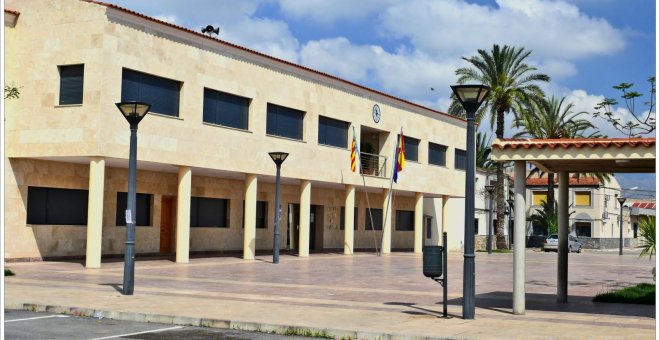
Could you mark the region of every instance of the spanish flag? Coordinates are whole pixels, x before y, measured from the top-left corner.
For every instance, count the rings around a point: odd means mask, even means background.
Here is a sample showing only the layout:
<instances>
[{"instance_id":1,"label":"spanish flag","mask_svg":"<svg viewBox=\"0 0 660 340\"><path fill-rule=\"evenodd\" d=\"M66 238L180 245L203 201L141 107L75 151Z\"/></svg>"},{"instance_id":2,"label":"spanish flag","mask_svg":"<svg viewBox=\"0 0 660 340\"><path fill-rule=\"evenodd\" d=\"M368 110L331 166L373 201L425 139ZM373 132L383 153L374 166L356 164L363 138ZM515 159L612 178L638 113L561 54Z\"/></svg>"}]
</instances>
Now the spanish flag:
<instances>
[{"instance_id":1,"label":"spanish flag","mask_svg":"<svg viewBox=\"0 0 660 340\"><path fill-rule=\"evenodd\" d=\"M397 148L397 154L396 158L397 160L393 177L394 182L396 183L398 178L398 173L403 170L403 169L405 165L405 158L404 137L403 133L401 130L400 139Z\"/></svg>"},{"instance_id":2,"label":"spanish flag","mask_svg":"<svg viewBox=\"0 0 660 340\"><path fill-rule=\"evenodd\" d=\"M356 142L355 133L354 133L351 146L351 171L354 172L355 172L356 168L357 158L356 160L357 154L357 147Z\"/></svg>"}]
</instances>

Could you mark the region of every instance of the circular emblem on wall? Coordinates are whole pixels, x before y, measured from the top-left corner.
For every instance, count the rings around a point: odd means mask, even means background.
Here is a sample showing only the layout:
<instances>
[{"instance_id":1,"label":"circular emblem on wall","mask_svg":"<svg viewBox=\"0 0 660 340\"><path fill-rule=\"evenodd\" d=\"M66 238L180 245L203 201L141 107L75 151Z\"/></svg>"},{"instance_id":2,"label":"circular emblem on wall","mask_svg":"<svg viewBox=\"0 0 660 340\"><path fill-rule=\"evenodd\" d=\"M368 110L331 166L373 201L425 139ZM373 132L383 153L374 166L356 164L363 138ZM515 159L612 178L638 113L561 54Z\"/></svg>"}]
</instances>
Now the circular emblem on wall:
<instances>
[{"instance_id":1,"label":"circular emblem on wall","mask_svg":"<svg viewBox=\"0 0 660 340\"><path fill-rule=\"evenodd\" d=\"M380 108L378 104L375 104L373 107L372 111L372 115L374 122L379 123L379 122L381 118L381 112Z\"/></svg>"}]
</instances>

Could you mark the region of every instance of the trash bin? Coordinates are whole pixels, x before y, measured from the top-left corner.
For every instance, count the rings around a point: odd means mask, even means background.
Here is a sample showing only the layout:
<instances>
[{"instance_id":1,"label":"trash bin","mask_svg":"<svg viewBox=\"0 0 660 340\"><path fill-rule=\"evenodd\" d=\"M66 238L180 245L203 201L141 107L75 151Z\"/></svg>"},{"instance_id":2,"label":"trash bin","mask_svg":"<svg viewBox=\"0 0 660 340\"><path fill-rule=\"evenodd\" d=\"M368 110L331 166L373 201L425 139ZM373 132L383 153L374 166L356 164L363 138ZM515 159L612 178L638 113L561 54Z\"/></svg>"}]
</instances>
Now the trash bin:
<instances>
[{"instance_id":1,"label":"trash bin","mask_svg":"<svg viewBox=\"0 0 660 340\"><path fill-rule=\"evenodd\" d=\"M443 253L443 246L423 246L423 273L426 277L435 278L443 276L443 263L442 259Z\"/></svg>"}]
</instances>

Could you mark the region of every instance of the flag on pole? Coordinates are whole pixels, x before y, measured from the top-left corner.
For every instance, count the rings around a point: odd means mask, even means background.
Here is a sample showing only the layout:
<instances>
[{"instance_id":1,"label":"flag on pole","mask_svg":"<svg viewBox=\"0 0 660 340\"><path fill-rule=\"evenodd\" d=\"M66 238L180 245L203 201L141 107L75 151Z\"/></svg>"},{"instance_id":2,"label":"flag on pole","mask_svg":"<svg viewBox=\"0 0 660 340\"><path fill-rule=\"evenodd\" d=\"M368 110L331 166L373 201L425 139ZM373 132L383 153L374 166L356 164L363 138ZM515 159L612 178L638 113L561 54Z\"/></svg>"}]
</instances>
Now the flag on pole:
<instances>
[{"instance_id":1,"label":"flag on pole","mask_svg":"<svg viewBox=\"0 0 660 340\"><path fill-rule=\"evenodd\" d=\"M395 169L393 177L394 182L396 183L398 178L398 173L403 170L403 169L405 165L405 158L404 137L403 133L401 130L399 142L397 148Z\"/></svg>"},{"instance_id":2,"label":"flag on pole","mask_svg":"<svg viewBox=\"0 0 660 340\"><path fill-rule=\"evenodd\" d=\"M356 142L355 131L354 133L351 146L351 171L355 173L357 161L356 156L357 158L357 147Z\"/></svg>"}]
</instances>

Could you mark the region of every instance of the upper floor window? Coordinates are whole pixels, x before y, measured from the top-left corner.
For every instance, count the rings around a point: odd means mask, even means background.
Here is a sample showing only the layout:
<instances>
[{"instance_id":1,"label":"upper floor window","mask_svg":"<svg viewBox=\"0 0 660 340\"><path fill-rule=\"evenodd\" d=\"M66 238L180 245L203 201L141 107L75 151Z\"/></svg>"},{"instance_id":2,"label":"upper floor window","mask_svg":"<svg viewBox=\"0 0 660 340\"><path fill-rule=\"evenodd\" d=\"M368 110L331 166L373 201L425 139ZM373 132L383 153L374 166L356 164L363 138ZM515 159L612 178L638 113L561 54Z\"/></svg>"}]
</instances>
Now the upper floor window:
<instances>
[{"instance_id":1,"label":"upper floor window","mask_svg":"<svg viewBox=\"0 0 660 340\"><path fill-rule=\"evenodd\" d=\"M190 224L191 227L212 227L229 228L229 214L228 213L229 203L227 199L199 197L191 197Z\"/></svg>"},{"instance_id":2,"label":"upper floor window","mask_svg":"<svg viewBox=\"0 0 660 340\"><path fill-rule=\"evenodd\" d=\"M404 136L404 145L405 159L408 160L416 162L418 161L418 153L419 139L411 138L413 137ZM400 138L400 135L397 135L397 138Z\"/></svg>"},{"instance_id":3,"label":"upper floor window","mask_svg":"<svg viewBox=\"0 0 660 340\"><path fill-rule=\"evenodd\" d=\"M181 82L152 75L124 68L122 74L122 82L121 101L140 101L145 102L151 105L150 112L177 117L179 116L179 107Z\"/></svg>"},{"instance_id":4,"label":"upper floor window","mask_svg":"<svg viewBox=\"0 0 660 340\"><path fill-rule=\"evenodd\" d=\"M83 102L84 65L80 64L78 65L73 65L59 66L60 84L59 105L67 105L82 104Z\"/></svg>"},{"instance_id":5,"label":"upper floor window","mask_svg":"<svg viewBox=\"0 0 660 340\"><path fill-rule=\"evenodd\" d=\"M455 169L460 170L466 170L467 160L466 155L466 151L464 150L459 149L455 149Z\"/></svg>"},{"instance_id":6,"label":"upper floor window","mask_svg":"<svg viewBox=\"0 0 660 340\"><path fill-rule=\"evenodd\" d=\"M591 192L589 191L575 191L574 196L574 205L577 206L591 206Z\"/></svg>"},{"instance_id":7,"label":"upper floor window","mask_svg":"<svg viewBox=\"0 0 660 340\"><path fill-rule=\"evenodd\" d=\"M447 146L433 143L429 142L429 150L428 163L430 164L442 166L446 166L446 154Z\"/></svg>"},{"instance_id":8,"label":"upper floor window","mask_svg":"<svg viewBox=\"0 0 660 340\"><path fill-rule=\"evenodd\" d=\"M347 148L349 123L343 121L321 116L319 118L318 143L321 144L339 147L343 148Z\"/></svg>"},{"instance_id":9,"label":"upper floor window","mask_svg":"<svg viewBox=\"0 0 660 340\"><path fill-rule=\"evenodd\" d=\"M204 122L246 130L248 129L248 111L250 99L206 88L204 89L203 120Z\"/></svg>"},{"instance_id":10,"label":"upper floor window","mask_svg":"<svg viewBox=\"0 0 660 340\"><path fill-rule=\"evenodd\" d=\"M267 105L267 124L266 131L268 135L274 135L299 140L303 140L303 121L305 112L269 103Z\"/></svg>"},{"instance_id":11,"label":"upper floor window","mask_svg":"<svg viewBox=\"0 0 660 340\"><path fill-rule=\"evenodd\" d=\"M136 209L135 216L132 218L136 221L136 226L151 226L151 220L152 194L138 193L136 195ZM126 226L126 217L125 212L127 209L127 192L117 192L116 221L116 226Z\"/></svg>"},{"instance_id":12,"label":"upper floor window","mask_svg":"<svg viewBox=\"0 0 660 340\"><path fill-rule=\"evenodd\" d=\"M543 202L547 202L547 199L548 195L547 191L532 191L532 205L535 206L541 206Z\"/></svg>"},{"instance_id":13,"label":"upper floor window","mask_svg":"<svg viewBox=\"0 0 660 340\"><path fill-rule=\"evenodd\" d=\"M396 210L396 230L407 231L414 231L414 211L400 210Z\"/></svg>"},{"instance_id":14,"label":"upper floor window","mask_svg":"<svg viewBox=\"0 0 660 340\"><path fill-rule=\"evenodd\" d=\"M48 225L87 225L88 200L88 190L39 187L28 187L27 204L27 224Z\"/></svg>"}]
</instances>

